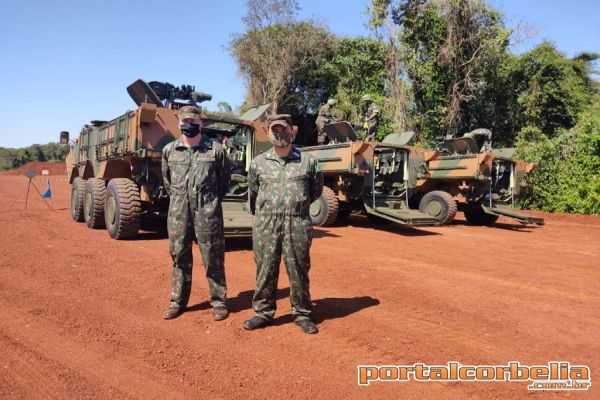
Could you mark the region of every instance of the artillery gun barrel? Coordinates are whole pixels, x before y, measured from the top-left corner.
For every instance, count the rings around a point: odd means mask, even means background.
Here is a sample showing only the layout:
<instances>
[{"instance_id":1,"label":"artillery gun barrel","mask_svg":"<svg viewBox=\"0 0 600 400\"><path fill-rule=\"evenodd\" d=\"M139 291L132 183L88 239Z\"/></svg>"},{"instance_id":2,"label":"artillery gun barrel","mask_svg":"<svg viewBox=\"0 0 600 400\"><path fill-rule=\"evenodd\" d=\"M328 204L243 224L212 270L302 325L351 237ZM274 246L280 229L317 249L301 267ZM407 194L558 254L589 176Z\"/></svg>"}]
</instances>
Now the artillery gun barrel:
<instances>
[{"instance_id":1,"label":"artillery gun barrel","mask_svg":"<svg viewBox=\"0 0 600 400\"><path fill-rule=\"evenodd\" d=\"M195 91L191 93L192 100L199 103L201 102L208 101L212 100L212 95L204 92L202 92Z\"/></svg>"}]
</instances>

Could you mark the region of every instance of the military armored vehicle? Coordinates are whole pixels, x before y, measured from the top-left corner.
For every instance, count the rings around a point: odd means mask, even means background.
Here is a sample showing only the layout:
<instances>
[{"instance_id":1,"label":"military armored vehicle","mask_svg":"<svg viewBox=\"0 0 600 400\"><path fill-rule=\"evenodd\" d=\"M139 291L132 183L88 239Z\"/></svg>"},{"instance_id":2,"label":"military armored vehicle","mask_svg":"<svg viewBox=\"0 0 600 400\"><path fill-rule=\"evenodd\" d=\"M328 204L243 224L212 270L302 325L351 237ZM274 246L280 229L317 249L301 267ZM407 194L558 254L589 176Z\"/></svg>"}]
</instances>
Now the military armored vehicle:
<instances>
[{"instance_id":1,"label":"military armored vehicle","mask_svg":"<svg viewBox=\"0 0 600 400\"><path fill-rule=\"evenodd\" d=\"M137 235L143 217L150 215L166 216L169 200L163 184L161 170L161 152L164 146L180 136L176 111L183 105L194 104L211 99L210 95L195 91L193 86L183 85L179 87L166 83L137 80L126 89L138 107L110 121L94 121L83 127L77 139L72 142L67 159L68 179L72 186L71 195L71 216L75 221L84 222L91 228L106 228L110 236L115 239L133 238ZM268 147L266 128L261 122L207 114L203 114L205 125L202 132L211 139L223 143L227 154L233 165L230 190L223 202L225 236L251 236L252 216L247 210L246 203L247 194L246 174L251 158ZM61 143L69 143L68 132L61 132ZM261 110L252 110L256 116L260 116ZM261 107L263 113L267 107Z\"/></svg>"},{"instance_id":2,"label":"military armored vehicle","mask_svg":"<svg viewBox=\"0 0 600 400\"><path fill-rule=\"evenodd\" d=\"M382 219L406 225L419 226L433 225L438 222L436 218L408 207L408 194L417 183L417 174L425 164L424 155L420 150L402 144L403 137L394 137L384 143L360 140L350 123L343 121L325 125L325 132L330 140L329 144L301 148L301 151L310 153L318 160L324 176L325 186L321 198L311 204L310 213L314 225L329 226L346 217L353 211L364 211L370 219Z\"/></svg>"},{"instance_id":3,"label":"military armored vehicle","mask_svg":"<svg viewBox=\"0 0 600 400\"><path fill-rule=\"evenodd\" d=\"M544 224L544 220L514 210L514 203L518 196L522 187L529 185L527 177L537 165L512 158L515 149L505 149L491 150L491 131L483 129L479 129L457 138L449 137L443 140L435 150L425 151L424 156L427 163L427 174L422 174L418 180L410 202L411 207L435 217L440 225L447 224L452 221L458 211L462 211L468 223L474 225L492 225L501 216L511 218L523 223Z\"/></svg>"}]
</instances>

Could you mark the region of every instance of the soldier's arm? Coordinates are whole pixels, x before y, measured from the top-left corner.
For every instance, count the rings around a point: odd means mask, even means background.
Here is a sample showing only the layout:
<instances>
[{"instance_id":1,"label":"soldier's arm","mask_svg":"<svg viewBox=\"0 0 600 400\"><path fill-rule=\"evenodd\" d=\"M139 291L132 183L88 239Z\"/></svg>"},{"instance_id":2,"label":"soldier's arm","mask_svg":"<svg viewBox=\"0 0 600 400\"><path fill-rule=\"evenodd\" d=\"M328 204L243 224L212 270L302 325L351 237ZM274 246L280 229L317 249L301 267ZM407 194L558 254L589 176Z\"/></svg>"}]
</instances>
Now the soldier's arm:
<instances>
[{"instance_id":1,"label":"soldier's arm","mask_svg":"<svg viewBox=\"0 0 600 400\"><path fill-rule=\"evenodd\" d=\"M325 112L324 106L321 106L319 109L318 116L324 116Z\"/></svg>"},{"instance_id":2,"label":"soldier's arm","mask_svg":"<svg viewBox=\"0 0 600 400\"><path fill-rule=\"evenodd\" d=\"M219 168L218 167L219 179L219 189L222 200L227 193L229 188L230 179L231 171L231 167L230 163L223 150L218 153L220 153Z\"/></svg>"},{"instance_id":3,"label":"soldier's arm","mask_svg":"<svg viewBox=\"0 0 600 400\"><path fill-rule=\"evenodd\" d=\"M374 104L373 109L371 115L370 114L369 119L372 119L378 116L379 114L379 109Z\"/></svg>"},{"instance_id":4,"label":"soldier's arm","mask_svg":"<svg viewBox=\"0 0 600 400\"><path fill-rule=\"evenodd\" d=\"M249 207L253 215L255 212L255 207L256 199L258 192L259 185L255 162L253 159L250 165L248 174L247 179L248 185Z\"/></svg>"},{"instance_id":5,"label":"soldier's arm","mask_svg":"<svg viewBox=\"0 0 600 400\"><path fill-rule=\"evenodd\" d=\"M318 163L318 161L313 158L311 161L311 166L309 176L310 174L310 190L311 202L315 201L321 196L323 189L324 184L323 177L320 166Z\"/></svg>"},{"instance_id":6,"label":"soldier's arm","mask_svg":"<svg viewBox=\"0 0 600 400\"><path fill-rule=\"evenodd\" d=\"M161 168L163 180L163 184L166 191L169 196L171 196L170 179L170 172L168 164L169 151L169 147L165 146L162 153Z\"/></svg>"}]
</instances>

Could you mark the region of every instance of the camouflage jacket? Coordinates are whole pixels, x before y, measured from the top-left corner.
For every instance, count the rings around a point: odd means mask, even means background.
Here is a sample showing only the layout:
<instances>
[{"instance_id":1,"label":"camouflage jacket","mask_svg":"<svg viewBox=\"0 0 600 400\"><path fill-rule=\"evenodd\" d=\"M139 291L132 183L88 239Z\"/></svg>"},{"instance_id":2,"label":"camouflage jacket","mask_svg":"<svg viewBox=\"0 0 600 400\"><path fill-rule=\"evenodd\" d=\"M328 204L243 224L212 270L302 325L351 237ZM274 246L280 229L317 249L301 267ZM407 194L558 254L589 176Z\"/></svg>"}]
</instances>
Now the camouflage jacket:
<instances>
[{"instance_id":1,"label":"camouflage jacket","mask_svg":"<svg viewBox=\"0 0 600 400\"><path fill-rule=\"evenodd\" d=\"M162 166L162 173L164 186L169 196L175 196L187 194L190 204L195 204L199 193L204 201L212 201L217 198L222 200L228 190L230 176L229 171L229 165L222 146L218 143L205 138L196 147L186 147L181 137L163 147Z\"/></svg>"},{"instance_id":2,"label":"camouflage jacket","mask_svg":"<svg viewBox=\"0 0 600 400\"><path fill-rule=\"evenodd\" d=\"M276 214L308 217L310 204L321 196L323 188L323 177L316 159L311 155L292 148L288 157L284 159L279 158L273 148L259 155L252 160L248 175L248 186L251 198L251 204L255 203L256 215Z\"/></svg>"},{"instance_id":3,"label":"camouflage jacket","mask_svg":"<svg viewBox=\"0 0 600 400\"><path fill-rule=\"evenodd\" d=\"M373 102L371 103L370 103L364 115L363 116L366 120L369 126L373 126L377 124L379 120L379 110L375 103Z\"/></svg>"}]
</instances>

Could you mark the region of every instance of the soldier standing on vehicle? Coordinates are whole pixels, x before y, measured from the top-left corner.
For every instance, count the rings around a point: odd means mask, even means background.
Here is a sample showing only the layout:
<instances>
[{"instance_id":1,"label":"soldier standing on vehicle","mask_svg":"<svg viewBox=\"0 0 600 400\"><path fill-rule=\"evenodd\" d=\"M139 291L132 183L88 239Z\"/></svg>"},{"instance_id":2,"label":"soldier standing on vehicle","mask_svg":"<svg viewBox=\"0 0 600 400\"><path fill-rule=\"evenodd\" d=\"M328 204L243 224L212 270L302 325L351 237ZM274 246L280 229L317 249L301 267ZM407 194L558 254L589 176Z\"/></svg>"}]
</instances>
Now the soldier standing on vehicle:
<instances>
[{"instance_id":1,"label":"soldier standing on vehicle","mask_svg":"<svg viewBox=\"0 0 600 400\"><path fill-rule=\"evenodd\" d=\"M309 213L309 207L312 202L320 197L323 189L323 178L316 160L309 154L299 151L292 147L294 136L290 114L282 114L269 117L269 139L274 147L252 160L248 176L248 185L251 198L251 207L255 214L253 230L253 244L254 256L257 268L256 289L253 298L253 305L256 315L244 323L244 329L251 330L264 327L272 322L276 309L276 296L281 256L283 257L290 284L290 299L295 322L307 334L317 333L318 329L311 319L312 305L309 290L310 248L312 240L312 225Z\"/></svg>"},{"instance_id":2,"label":"soldier standing on vehicle","mask_svg":"<svg viewBox=\"0 0 600 400\"><path fill-rule=\"evenodd\" d=\"M320 107L317 119L316 120L316 125L318 133L318 145L325 144L327 140L327 137L324 131L324 126L336 120L332 115L331 111L337 104L337 100L330 98L327 103Z\"/></svg>"},{"instance_id":3,"label":"soldier standing on vehicle","mask_svg":"<svg viewBox=\"0 0 600 400\"><path fill-rule=\"evenodd\" d=\"M200 132L203 125L199 107L185 106L179 110L179 124L182 136L163 147L162 172L165 188L170 197L170 202L167 221L170 253L173 260L171 301L169 307L163 314L164 319L176 318L184 312L190 297L192 277L192 242L194 231L199 245L207 279L214 320L223 320L228 316L226 282L224 268L224 241L223 218L221 202L227 192L229 180L229 165L221 145Z\"/></svg>"},{"instance_id":4,"label":"soldier standing on vehicle","mask_svg":"<svg viewBox=\"0 0 600 400\"><path fill-rule=\"evenodd\" d=\"M379 121L379 110L370 95L365 95L362 97L363 107L363 114L360 116L363 122L366 129L365 137L372 138L376 135L378 127Z\"/></svg>"}]
</instances>

